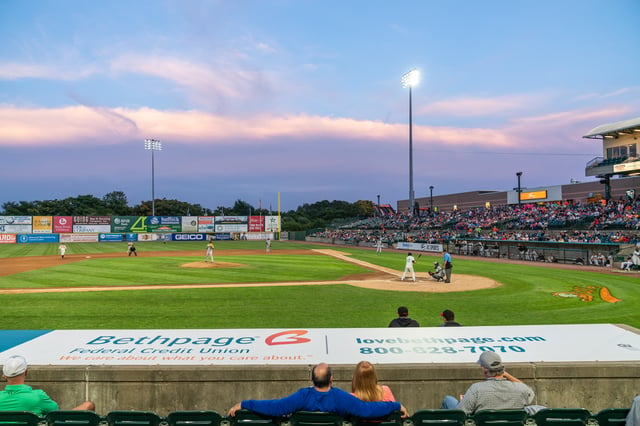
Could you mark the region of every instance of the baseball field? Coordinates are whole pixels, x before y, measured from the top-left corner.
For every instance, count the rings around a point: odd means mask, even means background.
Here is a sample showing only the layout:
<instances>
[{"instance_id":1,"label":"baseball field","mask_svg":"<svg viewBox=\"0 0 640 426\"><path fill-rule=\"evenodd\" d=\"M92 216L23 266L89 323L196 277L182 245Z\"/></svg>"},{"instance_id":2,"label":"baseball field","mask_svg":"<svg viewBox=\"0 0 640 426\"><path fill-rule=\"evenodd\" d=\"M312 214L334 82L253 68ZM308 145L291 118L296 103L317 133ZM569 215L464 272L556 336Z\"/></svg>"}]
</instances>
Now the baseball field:
<instances>
[{"instance_id":1,"label":"baseball field","mask_svg":"<svg viewBox=\"0 0 640 426\"><path fill-rule=\"evenodd\" d=\"M408 306L411 317L424 326L437 326L443 321L438 314L445 309L454 310L457 321L465 325L504 325L614 323L640 328L640 274L613 272L609 269L532 263L496 261L455 256L452 284L434 282L428 274L440 254L423 254L416 264L417 282L400 281L406 253L390 249L378 254L369 249L275 241L267 254L264 241L221 241L215 243L215 263L205 263L205 245L201 242L147 242L137 244L139 256L127 257L125 243L69 243L64 260L57 253L57 244L0 244L0 317L3 329L121 329L155 328L164 329L297 328L386 327L400 305Z\"/></svg>"}]
</instances>

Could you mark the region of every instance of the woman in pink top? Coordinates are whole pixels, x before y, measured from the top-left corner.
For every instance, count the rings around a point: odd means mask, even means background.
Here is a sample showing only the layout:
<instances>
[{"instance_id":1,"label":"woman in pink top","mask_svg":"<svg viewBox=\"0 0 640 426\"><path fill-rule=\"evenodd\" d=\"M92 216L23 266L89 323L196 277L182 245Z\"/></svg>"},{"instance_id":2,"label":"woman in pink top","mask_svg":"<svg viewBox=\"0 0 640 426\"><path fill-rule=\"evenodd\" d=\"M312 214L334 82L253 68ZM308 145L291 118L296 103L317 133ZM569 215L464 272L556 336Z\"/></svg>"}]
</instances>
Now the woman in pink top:
<instances>
[{"instance_id":1,"label":"woman in pink top","mask_svg":"<svg viewBox=\"0 0 640 426\"><path fill-rule=\"evenodd\" d=\"M394 396L389 387L384 385L379 385L377 375L374 367L369 361L362 361L357 364L352 377L352 395L353 395L364 401L395 401Z\"/></svg>"}]
</instances>

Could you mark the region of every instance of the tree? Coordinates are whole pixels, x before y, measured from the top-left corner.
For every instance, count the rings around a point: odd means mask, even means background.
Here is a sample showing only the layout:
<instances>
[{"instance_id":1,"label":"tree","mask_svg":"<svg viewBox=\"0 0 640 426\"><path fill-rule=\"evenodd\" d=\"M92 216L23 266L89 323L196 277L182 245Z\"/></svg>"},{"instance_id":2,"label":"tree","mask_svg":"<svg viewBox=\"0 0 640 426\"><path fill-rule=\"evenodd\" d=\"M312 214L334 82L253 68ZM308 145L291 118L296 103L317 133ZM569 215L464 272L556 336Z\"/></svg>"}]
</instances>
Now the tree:
<instances>
[{"instance_id":1,"label":"tree","mask_svg":"<svg viewBox=\"0 0 640 426\"><path fill-rule=\"evenodd\" d=\"M110 212L111 215L124 216L131 215L132 209L128 205L127 197L124 192L120 191L112 191L104 196L102 200L106 209Z\"/></svg>"}]
</instances>

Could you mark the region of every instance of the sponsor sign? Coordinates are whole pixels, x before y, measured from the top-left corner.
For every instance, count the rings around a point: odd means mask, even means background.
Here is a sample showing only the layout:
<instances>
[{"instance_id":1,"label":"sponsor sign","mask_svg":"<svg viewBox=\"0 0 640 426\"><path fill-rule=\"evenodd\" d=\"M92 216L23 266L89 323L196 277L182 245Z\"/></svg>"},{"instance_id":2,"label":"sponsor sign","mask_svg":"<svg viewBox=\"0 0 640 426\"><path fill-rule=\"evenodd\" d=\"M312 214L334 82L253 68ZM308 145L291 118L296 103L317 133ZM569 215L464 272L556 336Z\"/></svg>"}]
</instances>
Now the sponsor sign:
<instances>
[{"instance_id":1,"label":"sponsor sign","mask_svg":"<svg viewBox=\"0 0 640 426\"><path fill-rule=\"evenodd\" d=\"M249 216L248 232L263 232L264 230L264 217L260 216Z\"/></svg>"},{"instance_id":2,"label":"sponsor sign","mask_svg":"<svg viewBox=\"0 0 640 426\"><path fill-rule=\"evenodd\" d=\"M181 219L181 231L184 232L198 232L198 217L194 216L183 216Z\"/></svg>"},{"instance_id":3,"label":"sponsor sign","mask_svg":"<svg viewBox=\"0 0 640 426\"><path fill-rule=\"evenodd\" d=\"M15 354L25 355L32 365L281 365L306 365L321 362L353 365L363 359L380 364L475 363L482 352L491 351L500 354L506 363L557 362L614 362L637 361L640 348L640 335L611 324L583 324L579 325L546 325L444 328L440 327L407 328L317 329L143 330L54 330L34 336L33 331L15 330L0 330L0 341L5 342L0 358L4 359Z\"/></svg>"},{"instance_id":4,"label":"sponsor sign","mask_svg":"<svg viewBox=\"0 0 640 426\"><path fill-rule=\"evenodd\" d=\"M75 234L60 234L60 242L70 243L73 242L98 242L98 233L88 234L77 233Z\"/></svg>"},{"instance_id":5,"label":"sponsor sign","mask_svg":"<svg viewBox=\"0 0 640 426\"><path fill-rule=\"evenodd\" d=\"M197 231L200 232L215 232L215 217L211 216L202 216L198 217L198 226Z\"/></svg>"},{"instance_id":6,"label":"sponsor sign","mask_svg":"<svg viewBox=\"0 0 640 426\"><path fill-rule=\"evenodd\" d=\"M243 236L247 240L261 240L263 241L269 239L274 240L274 237L272 233L266 233L263 232L259 233L248 233Z\"/></svg>"},{"instance_id":7,"label":"sponsor sign","mask_svg":"<svg viewBox=\"0 0 640 426\"><path fill-rule=\"evenodd\" d=\"M73 233L107 233L111 232L111 225L83 225L73 224Z\"/></svg>"},{"instance_id":8,"label":"sponsor sign","mask_svg":"<svg viewBox=\"0 0 640 426\"><path fill-rule=\"evenodd\" d=\"M134 242L138 241L138 234L134 233L129 233L125 235L125 240L128 242Z\"/></svg>"},{"instance_id":9,"label":"sponsor sign","mask_svg":"<svg viewBox=\"0 0 640 426\"><path fill-rule=\"evenodd\" d=\"M111 225L111 216L73 216L73 225Z\"/></svg>"},{"instance_id":10,"label":"sponsor sign","mask_svg":"<svg viewBox=\"0 0 640 426\"><path fill-rule=\"evenodd\" d=\"M73 216L53 216L53 233L69 233L73 232Z\"/></svg>"},{"instance_id":11,"label":"sponsor sign","mask_svg":"<svg viewBox=\"0 0 640 426\"><path fill-rule=\"evenodd\" d=\"M216 216L215 221L216 224L247 224L248 222L248 216Z\"/></svg>"},{"instance_id":12,"label":"sponsor sign","mask_svg":"<svg viewBox=\"0 0 640 426\"><path fill-rule=\"evenodd\" d=\"M520 195L520 200L523 201L531 201L535 200L546 199L547 197L547 191L545 190L541 190L539 191L535 191L521 192Z\"/></svg>"},{"instance_id":13,"label":"sponsor sign","mask_svg":"<svg viewBox=\"0 0 640 426\"><path fill-rule=\"evenodd\" d=\"M171 240L174 241L206 241L207 237L205 233L181 233L177 234L172 234L171 236Z\"/></svg>"},{"instance_id":14,"label":"sponsor sign","mask_svg":"<svg viewBox=\"0 0 640 426\"><path fill-rule=\"evenodd\" d=\"M615 164L613 167L614 172L619 173L617 172L622 172L635 171L640 170L640 161L634 161L634 162Z\"/></svg>"},{"instance_id":15,"label":"sponsor sign","mask_svg":"<svg viewBox=\"0 0 640 426\"><path fill-rule=\"evenodd\" d=\"M123 233L142 232L146 232L146 216L114 216L111 221L111 227L110 232L115 233Z\"/></svg>"},{"instance_id":16,"label":"sponsor sign","mask_svg":"<svg viewBox=\"0 0 640 426\"><path fill-rule=\"evenodd\" d=\"M147 232L181 232L181 217L177 216L149 216L147 219Z\"/></svg>"},{"instance_id":17,"label":"sponsor sign","mask_svg":"<svg viewBox=\"0 0 640 426\"><path fill-rule=\"evenodd\" d=\"M57 243L59 240L59 234L21 234L17 236L17 243Z\"/></svg>"},{"instance_id":18,"label":"sponsor sign","mask_svg":"<svg viewBox=\"0 0 640 426\"><path fill-rule=\"evenodd\" d=\"M15 243L17 242L17 238L16 234L0 234L0 244L4 244Z\"/></svg>"},{"instance_id":19,"label":"sponsor sign","mask_svg":"<svg viewBox=\"0 0 640 426\"><path fill-rule=\"evenodd\" d=\"M30 225L0 225L0 234L11 233L19 234L20 233L32 233L32 226Z\"/></svg>"},{"instance_id":20,"label":"sponsor sign","mask_svg":"<svg viewBox=\"0 0 640 426\"><path fill-rule=\"evenodd\" d=\"M32 217L30 216L0 216L0 225L31 225L32 223Z\"/></svg>"},{"instance_id":21,"label":"sponsor sign","mask_svg":"<svg viewBox=\"0 0 640 426\"><path fill-rule=\"evenodd\" d=\"M52 216L33 216L32 231L34 233L53 233L53 220Z\"/></svg>"},{"instance_id":22,"label":"sponsor sign","mask_svg":"<svg viewBox=\"0 0 640 426\"><path fill-rule=\"evenodd\" d=\"M267 232L279 232L280 230L280 223L279 219L281 219L277 216L266 216L265 219L264 223L265 229L263 229Z\"/></svg>"},{"instance_id":23,"label":"sponsor sign","mask_svg":"<svg viewBox=\"0 0 640 426\"><path fill-rule=\"evenodd\" d=\"M146 233L142 234L138 234L137 237L138 241L171 241L171 234L161 234L149 233Z\"/></svg>"},{"instance_id":24,"label":"sponsor sign","mask_svg":"<svg viewBox=\"0 0 640 426\"><path fill-rule=\"evenodd\" d=\"M216 223L215 227L215 231L216 233L221 232L233 232L242 233L247 232L248 226L248 224L220 224Z\"/></svg>"},{"instance_id":25,"label":"sponsor sign","mask_svg":"<svg viewBox=\"0 0 640 426\"><path fill-rule=\"evenodd\" d=\"M99 234L98 237L98 241L101 242L120 242L124 241L124 236L125 235L121 234L109 233L111 234Z\"/></svg>"},{"instance_id":26,"label":"sponsor sign","mask_svg":"<svg viewBox=\"0 0 640 426\"><path fill-rule=\"evenodd\" d=\"M443 248L442 244L434 244L418 243L402 242L398 242L397 245L397 249L402 250L422 251L427 252L442 252Z\"/></svg>"},{"instance_id":27,"label":"sponsor sign","mask_svg":"<svg viewBox=\"0 0 640 426\"><path fill-rule=\"evenodd\" d=\"M231 233L217 233L213 235L213 238L216 240L223 241L228 241L232 240L232 238Z\"/></svg>"}]
</instances>

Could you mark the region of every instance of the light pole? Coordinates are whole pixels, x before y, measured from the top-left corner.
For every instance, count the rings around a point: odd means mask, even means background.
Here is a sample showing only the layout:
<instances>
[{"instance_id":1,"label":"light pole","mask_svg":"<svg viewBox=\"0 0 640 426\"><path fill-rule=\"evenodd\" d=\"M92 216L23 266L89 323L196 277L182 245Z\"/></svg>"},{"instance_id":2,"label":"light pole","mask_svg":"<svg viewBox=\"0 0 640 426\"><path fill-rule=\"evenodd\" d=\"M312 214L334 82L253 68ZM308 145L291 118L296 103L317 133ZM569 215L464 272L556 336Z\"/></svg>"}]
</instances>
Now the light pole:
<instances>
[{"instance_id":1,"label":"light pole","mask_svg":"<svg viewBox=\"0 0 640 426\"><path fill-rule=\"evenodd\" d=\"M517 179L517 191L518 201L518 205L521 205L521 177L523 173L523 172L520 171L516 173Z\"/></svg>"},{"instance_id":2,"label":"light pole","mask_svg":"<svg viewBox=\"0 0 640 426\"><path fill-rule=\"evenodd\" d=\"M404 88L409 88L409 210L411 215L413 216L414 202L413 175L413 158L412 135L412 87L418 84L419 80L419 71L414 68L402 76L402 84Z\"/></svg>"},{"instance_id":3,"label":"light pole","mask_svg":"<svg viewBox=\"0 0 640 426\"><path fill-rule=\"evenodd\" d=\"M432 184L430 187L429 185L430 193L430 211L432 216L433 216L434 218L435 214L433 210L433 191L434 187Z\"/></svg>"},{"instance_id":4,"label":"light pole","mask_svg":"<svg viewBox=\"0 0 640 426\"><path fill-rule=\"evenodd\" d=\"M159 140L151 139L145 139L145 149L151 151L152 188L152 216L155 216L155 186L154 157L154 151L162 151L162 145Z\"/></svg>"},{"instance_id":5,"label":"light pole","mask_svg":"<svg viewBox=\"0 0 640 426\"><path fill-rule=\"evenodd\" d=\"M377 195L377 205L378 215L381 215L380 208L380 195Z\"/></svg>"}]
</instances>

